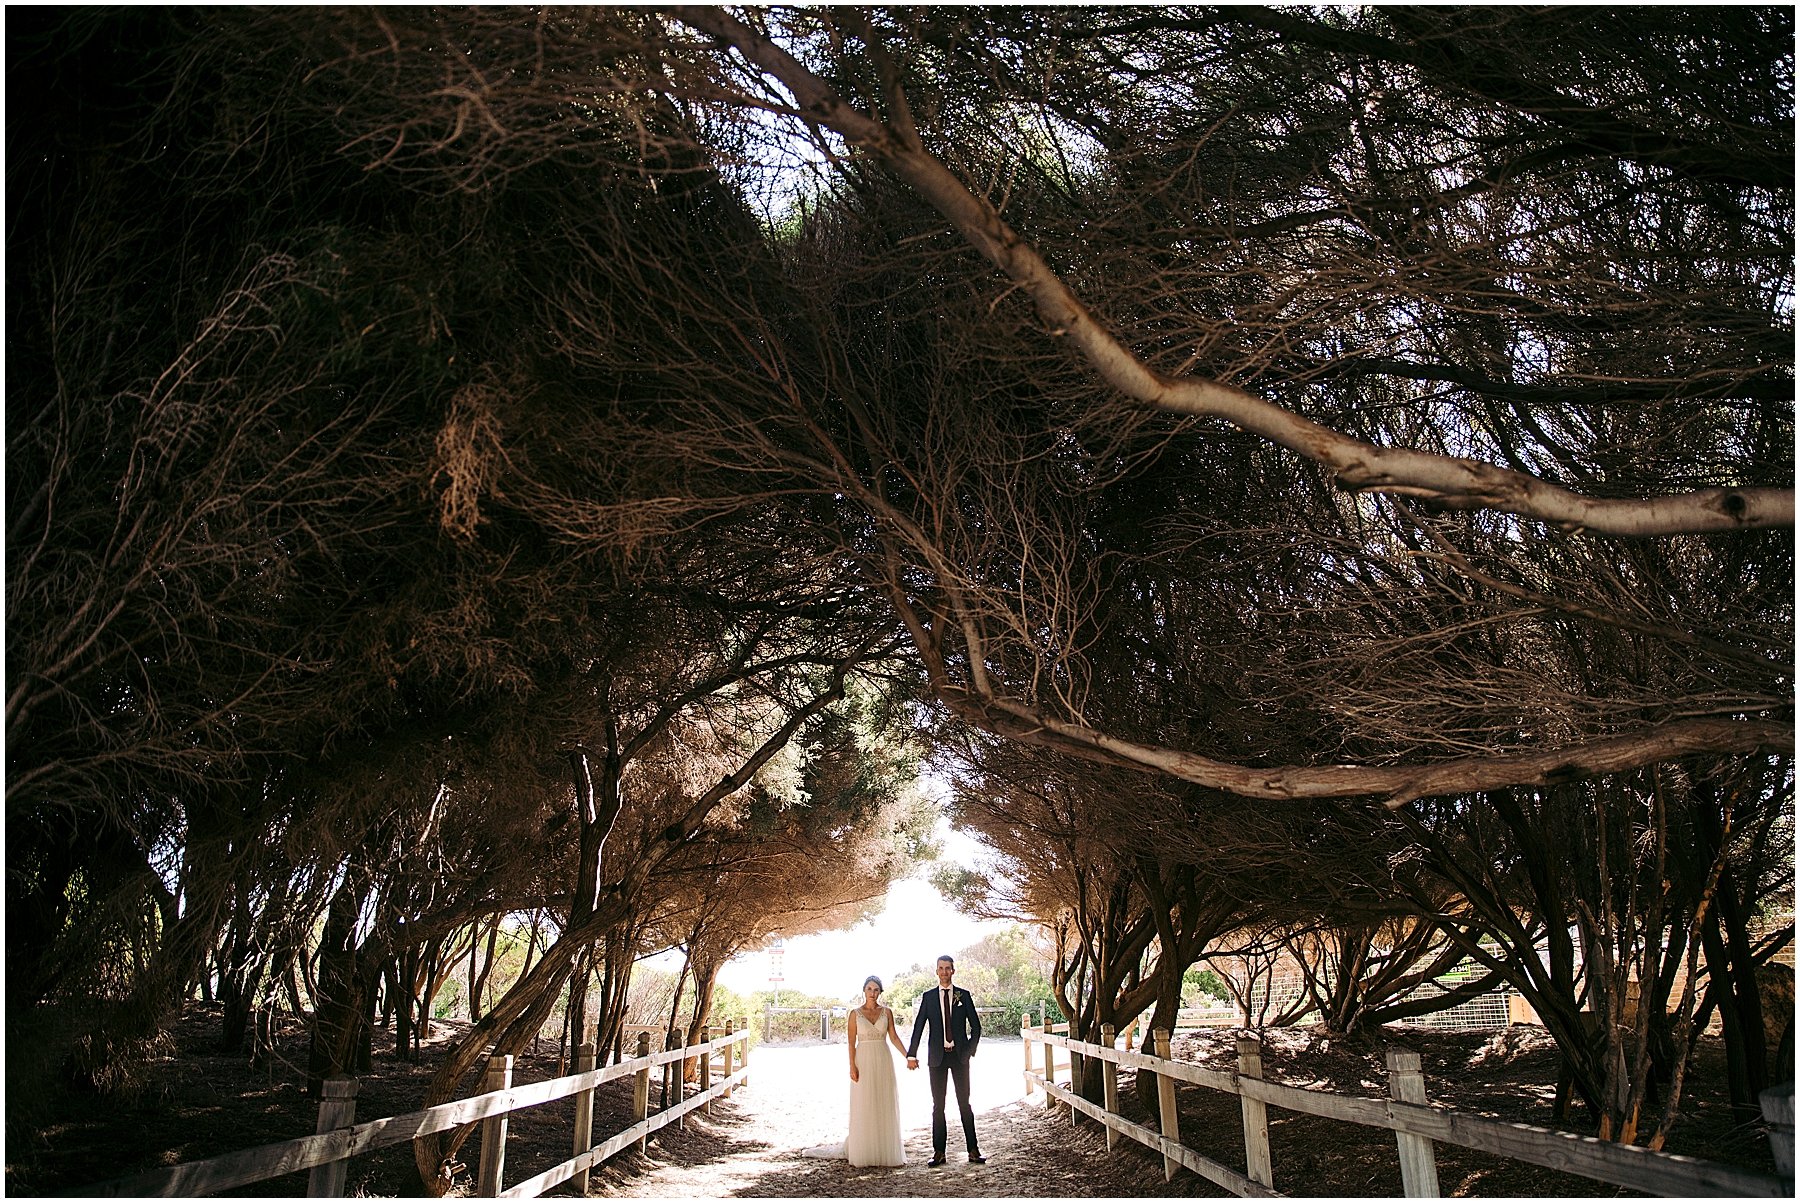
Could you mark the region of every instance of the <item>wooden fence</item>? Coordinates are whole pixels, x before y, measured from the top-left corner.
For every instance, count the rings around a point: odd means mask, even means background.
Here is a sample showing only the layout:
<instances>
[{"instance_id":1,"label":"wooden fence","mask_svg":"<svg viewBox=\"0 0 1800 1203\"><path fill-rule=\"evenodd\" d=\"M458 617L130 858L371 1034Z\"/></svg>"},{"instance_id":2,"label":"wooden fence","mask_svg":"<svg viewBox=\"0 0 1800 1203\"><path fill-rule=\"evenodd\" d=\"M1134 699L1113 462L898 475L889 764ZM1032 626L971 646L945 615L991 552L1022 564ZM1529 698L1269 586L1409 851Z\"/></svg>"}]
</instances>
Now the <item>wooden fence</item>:
<instances>
[{"instance_id":1,"label":"wooden fence","mask_svg":"<svg viewBox=\"0 0 1800 1203\"><path fill-rule=\"evenodd\" d=\"M1792 1197L1792 1180L1580 1135L1468 1115L1427 1104L1419 1054L1396 1049L1388 1053L1389 1100L1368 1099L1282 1085L1263 1079L1260 1040L1240 1037L1236 1071L1213 1070L1169 1059L1169 1031L1154 1032L1157 1055L1119 1049L1111 1026L1103 1028L1101 1044L1079 1041L1052 1030L1042 1031L1028 1022L1021 1033L1025 1047L1027 1094L1036 1086L1069 1106L1073 1123L1085 1115L1104 1125L1109 1150L1124 1136L1162 1154L1166 1181L1180 1165L1240 1196L1275 1197L1267 1118L1268 1106L1394 1131L1406 1197L1438 1197L1434 1144L1443 1143L1475 1149L1628 1188L1664 1195ZM1241 1173L1180 1144L1176 1084L1185 1083L1239 1096L1247 1173ZM1117 1071L1120 1065L1157 1074L1160 1131L1122 1118L1118 1108ZM1104 1104L1094 1104L1056 1082L1056 1073L1085 1057L1103 1061ZM1788 1139L1792 1131L1791 1093L1785 1105ZM1034 1065L1033 1047L1042 1052L1042 1071ZM1069 1060L1058 1058L1057 1049L1067 1050Z\"/></svg>"},{"instance_id":2,"label":"wooden fence","mask_svg":"<svg viewBox=\"0 0 1800 1203\"><path fill-rule=\"evenodd\" d=\"M309 1169L308 1197L335 1197L344 1193L349 1160L357 1155L477 1121L482 1124L476 1193L479 1197L532 1198L570 1179L585 1195L589 1170L632 1145L642 1152L649 1135L699 1109L712 1110L712 1103L748 1082L748 1020L736 1020L717 1038L704 1028L701 1042L684 1048L679 1033L670 1033L665 1051L651 1053L649 1033L638 1034L636 1057L596 1070L594 1045L579 1045L576 1074L522 1086L512 1085L512 1056L491 1058L483 1094L407 1114L357 1123L354 1116L357 1083L340 1076L325 1081L316 1134L97 1184L68 1194L92 1197L196 1196L219 1192ZM572 1157L550 1170L503 1190L507 1123L511 1113L569 1097L576 1099ZM601 1084L634 1076L634 1124L595 1146L592 1131L594 1092ZM660 1068L666 1093L674 1099L663 1111L649 1113L651 1073ZM684 1065L691 1060L698 1064L698 1090L686 1095Z\"/></svg>"},{"instance_id":3,"label":"wooden fence","mask_svg":"<svg viewBox=\"0 0 1800 1203\"><path fill-rule=\"evenodd\" d=\"M834 1008L813 1006L805 1007L777 1007L767 1004L764 1009L764 1021L763 1040L772 1042L777 1039L776 1015L811 1015L818 1025L813 1030L821 1041L829 1042Z\"/></svg>"},{"instance_id":4,"label":"wooden fence","mask_svg":"<svg viewBox=\"0 0 1800 1203\"><path fill-rule=\"evenodd\" d=\"M1181 1031L1228 1027L1247 1027L1242 1009L1234 1005L1205 1007L1179 1008L1173 1027L1175 1031ZM1131 1037L1145 1020L1142 1015L1131 1020L1119 1034L1120 1039L1126 1041L1126 1047L1131 1047ZM1039 1003L1034 1025L1043 1029L1046 1025L1046 1005ZM1065 1020L1049 1025L1049 1031L1067 1032L1069 1025ZM991 1010L1003 1012L1006 1008L976 1008L984 1014ZM1026 1020L1031 1022L1031 1014L1027 1011Z\"/></svg>"}]
</instances>

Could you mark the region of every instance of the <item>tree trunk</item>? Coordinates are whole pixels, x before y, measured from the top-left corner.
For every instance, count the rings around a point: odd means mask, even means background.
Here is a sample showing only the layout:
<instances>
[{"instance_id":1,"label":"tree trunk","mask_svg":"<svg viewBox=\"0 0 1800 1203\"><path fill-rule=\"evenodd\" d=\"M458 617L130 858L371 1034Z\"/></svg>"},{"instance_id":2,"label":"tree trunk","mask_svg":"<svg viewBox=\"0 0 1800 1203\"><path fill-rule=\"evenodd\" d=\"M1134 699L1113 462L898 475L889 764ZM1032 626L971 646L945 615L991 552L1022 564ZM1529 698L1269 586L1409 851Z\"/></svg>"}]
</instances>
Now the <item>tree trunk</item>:
<instances>
[{"instance_id":1,"label":"tree trunk","mask_svg":"<svg viewBox=\"0 0 1800 1203\"><path fill-rule=\"evenodd\" d=\"M479 1023L485 1010L484 996L496 957L498 936L501 916L494 916L488 927L485 958L478 958L476 951L473 947L470 954L470 979L468 1005L471 1023ZM481 967L477 973L477 961Z\"/></svg>"},{"instance_id":2,"label":"tree trunk","mask_svg":"<svg viewBox=\"0 0 1800 1203\"><path fill-rule=\"evenodd\" d=\"M189 847L182 875L182 895L186 903L179 917L164 924L161 941L126 997L103 1009L94 1028L77 1040L69 1068L70 1075L96 1089L105 1089L119 1066L136 1060L145 1046L181 1008L217 942L232 876L225 840L199 830L197 818L190 832L199 832Z\"/></svg>"},{"instance_id":3,"label":"tree trunk","mask_svg":"<svg viewBox=\"0 0 1800 1203\"><path fill-rule=\"evenodd\" d=\"M407 1059L412 1053L414 1029L414 1009L411 991L408 987L412 973L409 963L416 954L412 948L402 949L396 958L391 958L383 971L388 979L389 1007L395 1016L394 1035L395 1053L398 1058Z\"/></svg>"},{"instance_id":4,"label":"tree trunk","mask_svg":"<svg viewBox=\"0 0 1800 1203\"><path fill-rule=\"evenodd\" d=\"M421 1107L428 1108L459 1097L465 1077L489 1055L517 1054L552 1006L584 937L567 932L553 943L450 1052L426 1088ZM426 1191L433 1196L445 1195L452 1184L446 1166L473 1130L470 1124L449 1133L434 1133L414 1140L415 1161Z\"/></svg>"},{"instance_id":5,"label":"tree trunk","mask_svg":"<svg viewBox=\"0 0 1800 1203\"><path fill-rule=\"evenodd\" d=\"M696 1000L687 1034L687 1043L691 1044L698 1041L701 1030L710 1023L716 989L716 982L719 966L708 962L696 966L694 973Z\"/></svg>"},{"instance_id":6,"label":"tree trunk","mask_svg":"<svg viewBox=\"0 0 1800 1203\"><path fill-rule=\"evenodd\" d=\"M221 1053L229 1054L241 1051L252 1005L253 986L249 979L251 917L246 886L240 882L234 892L233 919L219 959L219 1000L223 1005L220 1038L218 1048Z\"/></svg>"},{"instance_id":7,"label":"tree trunk","mask_svg":"<svg viewBox=\"0 0 1800 1203\"><path fill-rule=\"evenodd\" d=\"M680 1007L681 995L684 991L692 962L692 952L686 952L674 988L669 1019L665 1030L671 1032L675 1031Z\"/></svg>"},{"instance_id":8,"label":"tree trunk","mask_svg":"<svg viewBox=\"0 0 1800 1203\"><path fill-rule=\"evenodd\" d=\"M1157 993L1149 1024L1141 1029L1141 1048L1154 1054L1153 1031L1160 1029L1174 1030L1179 1011L1183 981L1187 967L1175 965L1180 958L1159 957L1156 976ZM1160 1114L1158 1075L1141 1068L1134 1077L1134 1087L1138 1101L1148 1115L1155 1116Z\"/></svg>"},{"instance_id":9,"label":"tree trunk","mask_svg":"<svg viewBox=\"0 0 1800 1203\"><path fill-rule=\"evenodd\" d=\"M378 967L370 963L371 952L355 943L354 929L363 901L357 884L364 878L355 859L330 904L317 956L317 980L308 1064L308 1092L316 1098L326 1077L353 1072L368 1065Z\"/></svg>"},{"instance_id":10,"label":"tree trunk","mask_svg":"<svg viewBox=\"0 0 1800 1203\"><path fill-rule=\"evenodd\" d=\"M588 995L593 975L594 946L590 945L581 950L573 978L573 987L571 995L571 1023L577 1044L589 1038L592 1027L589 1017ZM599 1043L596 1035L596 1064L604 1064L605 1056L604 1045Z\"/></svg>"},{"instance_id":11,"label":"tree trunk","mask_svg":"<svg viewBox=\"0 0 1800 1203\"><path fill-rule=\"evenodd\" d=\"M600 1013L597 1022L597 1038L601 1047L613 1047L615 1062L624 1059L625 1053L622 1043L624 1023L628 1017L629 987L637 950L638 933L634 925L627 923L604 935L604 957L600 975L601 979Z\"/></svg>"},{"instance_id":12,"label":"tree trunk","mask_svg":"<svg viewBox=\"0 0 1800 1203\"><path fill-rule=\"evenodd\" d=\"M699 1041L702 1030L709 1023L718 967L709 961L695 961L693 971L693 979L696 999L684 1037L684 1046L691 1046ZM698 1081L698 1057L687 1058L685 1071L688 1081Z\"/></svg>"},{"instance_id":13,"label":"tree trunk","mask_svg":"<svg viewBox=\"0 0 1800 1203\"><path fill-rule=\"evenodd\" d=\"M415 1051L433 1036L435 1001L462 959L457 939L454 935L446 940L433 941L423 976L420 1013L415 1043ZM469 955L474 957L477 933L471 929L469 933Z\"/></svg>"}]
</instances>

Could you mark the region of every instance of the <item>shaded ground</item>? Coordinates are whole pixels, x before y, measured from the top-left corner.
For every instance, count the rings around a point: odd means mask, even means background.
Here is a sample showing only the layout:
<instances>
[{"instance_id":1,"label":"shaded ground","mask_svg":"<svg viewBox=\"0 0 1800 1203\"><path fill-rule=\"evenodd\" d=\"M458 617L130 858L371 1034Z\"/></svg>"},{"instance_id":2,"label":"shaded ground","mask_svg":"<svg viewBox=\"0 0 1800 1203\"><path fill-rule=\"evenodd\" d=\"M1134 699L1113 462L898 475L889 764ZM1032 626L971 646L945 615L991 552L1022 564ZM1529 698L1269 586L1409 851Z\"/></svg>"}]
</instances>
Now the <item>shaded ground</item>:
<instances>
[{"instance_id":1,"label":"shaded ground","mask_svg":"<svg viewBox=\"0 0 1800 1203\"><path fill-rule=\"evenodd\" d=\"M289 1018L277 1034L275 1059L264 1069L251 1070L244 1055L217 1053L220 1007L193 1003L170 1035L140 1089L102 1104L90 1095L70 1094L24 1100L10 1090L7 1101L6 1193L11 1196L70 1192L95 1182L313 1133L319 1105L305 1093L307 1037L303 1023ZM425 1085L449 1044L467 1030L467 1023L437 1021L417 1063L392 1055L392 1034L380 1032L371 1072L359 1076L358 1121L418 1110ZM512 1116L506 1178L514 1183L568 1158L574 1100L564 1100ZM409 1144L369 1152L351 1162L345 1191L353 1196L411 1197L422 1193ZM595 1131L612 1133L630 1124L630 1082L597 1091ZM543 1042L517 1059L515 1077L521 1084L558 1076L558 1051L554 1042ZM234 1189L232 1197L282 1197L306 1194L307 1174L300 1173ZM464 1194L478 1157L479 1135L472 1135L459 1156L470 1170L458 1177Z\"/></svg>"},{"instance_id":2,"label":"shaded ground","mask_svg":"<svg viewBox=\"0 0 1800 1203\"><path fill-rule=\"evenodd\" d=\"M751 1058L752 1084L709 1118L690 1117L685 1130L660 1133L644 1157L626 1153L595 1172L590 1194L619 1197L1183 1197L1223 1193L1185 1171L1165 1185L1159 1159L1127 1140L1109 1155L1097 1125L1042 1110L1041 1095L1020 1099L1022 1048L1017 1040L988 1039L977 1059L974 1098L987 1167L964 1166L953 1117L951 1166L929 1171L929 1089L923 1072L900 1072L908 1167L858 1170L800 1156L801 1149L842 1139L847 1112L844 1045L759 1046ZM305 1033L296 1022L281 1032L276 1063L252 1073L241 1056L216 1054L217 1009L194 1006L135 1095L101 1104L91 1096L7 1096L7 1194L70 1192L97 1181L311 1133L318 1108L304 1093ZM1497 1118L1549 1126L1557 1057L1542 1029L1517 1028L1491 1035L1394 1028L1366 1044L1327 1041L1308 1030L1271 1031L1265 1045L1265 1070L1270 1079L1378 1098L1385 1096L1384 1053L1390 1042L1422 1052L1430 1099ZM1270 1109L1275 1186L1287 1194L1397 1196L1401 1188L1393 1134ZM1760 1131L1736 1127L1724 1099L1724 1070L1718 1047L1709 1040L1691 1074L1669 1150L1770 1172L1772 1165ZM1625 1193L1589 1181L1440 1145L1439 1172L1444 1194L1475 1196L1593 1196ZM357 1116L365 1119L413 1111L429 1073L462 1025L439 1024L419 1064L377 1051L373 1072L362 1077ZM512 1117L505 1180L515 1183L570 1156L573 1100L562 1100ZM1241 1123L1236 1097L1184 1086L1180 1093L1183 1143L1242 1171ZM393 1197L420 1193L409 1145L358 1157L348 1176L350 1194ZM1231 1032L1178 1036L1176 1056L1223 1069L1236 1061ZM629 1126L630 1082L619 1082L598 1092L594 1132L601 1137ZM519 1059L517 1081L555 1077L558 1050L547 1042ZM233 1193L268 1196L304 1194L305 1175L291 1175ZM1147 1121L1128 1070L1121 1074L1122 1110L1141 1123ZM459 1155L470 1169L478 1163L478 1135Z\"/></svg>"}]
</instances>

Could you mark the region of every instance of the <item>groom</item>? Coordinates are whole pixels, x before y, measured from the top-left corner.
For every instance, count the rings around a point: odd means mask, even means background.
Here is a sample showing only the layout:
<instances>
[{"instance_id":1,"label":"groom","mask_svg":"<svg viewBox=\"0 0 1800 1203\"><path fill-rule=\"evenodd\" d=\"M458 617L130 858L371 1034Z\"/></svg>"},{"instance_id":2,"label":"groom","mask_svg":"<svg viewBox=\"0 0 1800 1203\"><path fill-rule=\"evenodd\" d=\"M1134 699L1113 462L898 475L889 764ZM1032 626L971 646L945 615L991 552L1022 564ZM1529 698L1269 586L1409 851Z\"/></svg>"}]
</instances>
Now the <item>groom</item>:
<instances>
[{"instance_id":1,"label":"groom","mask_svg":"<svg viewBox=\"0 0 1800 1203\"><path fill-rule=\"evenodd\" d=\"M933 1156L927 1166L934 1168L944 1165L947 1131L945 1111L947 1079L953 1075L970 1164L986 1164L979 1150L969 1096L969 1064L976 1052L981 1035L980 1021L969 992L953 985L955 961L948 955L939 957L935 967L940 986L921 995L907 1057L908 1069L918 1069L917 1053L922 1034L929 1030L928 1063L933 1099Z\"/></svg>"}]
</instances>

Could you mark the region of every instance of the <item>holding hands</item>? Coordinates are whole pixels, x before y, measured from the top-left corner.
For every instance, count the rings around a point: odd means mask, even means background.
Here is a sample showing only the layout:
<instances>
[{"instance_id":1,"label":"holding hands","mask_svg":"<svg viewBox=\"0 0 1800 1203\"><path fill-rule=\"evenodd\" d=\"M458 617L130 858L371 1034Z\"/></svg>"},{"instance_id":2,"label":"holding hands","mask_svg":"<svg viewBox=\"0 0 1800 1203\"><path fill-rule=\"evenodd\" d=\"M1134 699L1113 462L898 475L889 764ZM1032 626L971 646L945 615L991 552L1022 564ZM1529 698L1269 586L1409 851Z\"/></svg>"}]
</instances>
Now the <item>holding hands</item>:
<instances>
[{"instance_id":1,"label":"holding hands","mask_svg":"<svg viewBox=\"0 0 1800 1203\"><path fill-rule=\"evenodd\" d=\"M907 1068L910 1070L916 1070L919 1063L917 1057L907 1057Z\"/></svg>"}]
</instances>

